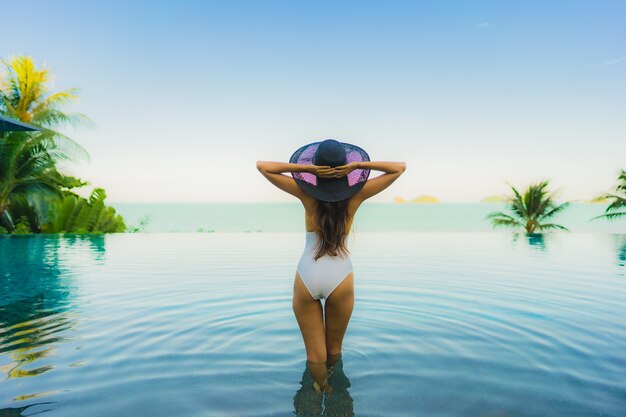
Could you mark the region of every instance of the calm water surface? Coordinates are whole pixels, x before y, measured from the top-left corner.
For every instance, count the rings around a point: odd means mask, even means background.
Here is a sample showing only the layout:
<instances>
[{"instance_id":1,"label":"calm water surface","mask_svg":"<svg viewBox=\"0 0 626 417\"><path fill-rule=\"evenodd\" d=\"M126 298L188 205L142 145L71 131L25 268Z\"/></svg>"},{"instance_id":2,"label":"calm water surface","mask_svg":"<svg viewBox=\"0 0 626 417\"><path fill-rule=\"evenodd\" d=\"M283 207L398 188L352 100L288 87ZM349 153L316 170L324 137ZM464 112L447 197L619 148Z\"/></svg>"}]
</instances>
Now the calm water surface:
<instances>
[{"instance_id":1,"label":"calm water surface","mask_svg":"<svg viewBox=\"0 0 626 417\"><path fill-rule=\"evenodd\" d=\"M90 237L0 236L0 416L179 416L583 416L626 416L626 235L582 233L516 237L509 233L357 233L351 245L355 276L355 309L344 341L343 360L329 382L335 390L331 395L315 393L306 364L304 345L290 304L295 269L306 239L302 233L121 234Z\"/></svg>"},{"instance_id":2,"label":"calm water surface","mask_svg":"<svg viewBox=\"0 0 626 417\"><path fill-rule=\"evenodd\" d=\"M142 230L150 232L298 232L305 229L304 222L304 210L302 204L294 198L296 201L284 203L199 203L195 204L183 203L179 204L169 203L115 203L114 207L123 217L129 226L137 226L143 220L148 221ZM354 228L361 232L486 232L493 231L500 233L502 229L493 229L490 221L485 218L492 211L503 211L510 214L506 204L500 203L460 203L414 204L368 203L361 206L353 224ZM610 221L604 220L589 220L604 213L609 204L595 204L573 203L552 221L564 226L574 232L626 233L626 217Z\"/></svg>"}]
</instances>

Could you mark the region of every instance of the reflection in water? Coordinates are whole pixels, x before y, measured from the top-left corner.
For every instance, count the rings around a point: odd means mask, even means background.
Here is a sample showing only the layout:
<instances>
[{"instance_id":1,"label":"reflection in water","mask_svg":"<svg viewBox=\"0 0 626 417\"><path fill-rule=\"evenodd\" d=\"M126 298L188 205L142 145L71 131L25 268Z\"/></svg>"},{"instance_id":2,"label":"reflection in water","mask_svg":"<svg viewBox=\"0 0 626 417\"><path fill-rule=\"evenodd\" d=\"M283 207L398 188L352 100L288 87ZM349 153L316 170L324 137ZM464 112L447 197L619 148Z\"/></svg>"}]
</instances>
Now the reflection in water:
<instances>
[{"instance_id":1,"label":"reflection in water","mask_svg":"<svg viewBox=\"0 0 626 417\"><path fill-rule=\"evenodd\" d=\"M27 414L21 414L25 411L28 411L29 408L38 405L53 404L50 402L42 402L40 403L36 403L21 407L0 409L0 417L23 417L30 416L43 413L50 410L43 410Z\"/></svg>"},{"instance_id":2,"label":"reflection in water","mask_svg":"<svg viewBox=\"0 0 626 417\"><path fill-rule=\"evenodd\" d=\"M530 233L526 235L526 237L530 246L538 249L542 251L546 251L545 240L544 235L540 233Z\"/></svg>"},{"instance_id":3,"label":"reflection in water","mask_svg":"<svg viewBox=\"0 0 626 417\"><path fill-rule=\"evenodd\" d=\"M546 236L542 233L524 233L514 232L513 235L513 242L516 243L522 237L528 243L529 247L542 251L546 251Z\"/></svg>"},{"instance_id":4,"label":"reflection in water","mask_svg":"<svg viewBox=\"0 0 626 417\"><path fill-rule=\"evenodd\" d=\"M322 393L315 390L313 386L314 379L308 367L306 367L300 382L302 386L294 396L294 411L296 416L301 417L307 416L344 417L354 416L353 400L349 394L348 389L351 385L349 380L343 371L343 359L341 356L333 367L334 370L328 379L328 383L332 388L332 392L328 393Z\"/></svg>"},{"instance_id":5,"label":"reflection in water","mask_svg":"<svg viewBox=\"0 0 626 417\"><path fill-rule=\"evenodd\" d=\"M626 235L615 235L614 234L617 248L617 257L618 265L622 267L626 265Z\"/></svg>"},{"instance_id":6,"label":"reflection in water","mask_svg":"<svg viewBox=\"0 0 626 417\"><path fill-rule=\"evenodd\" d=\"M14 236L0 238L0 316L0 371L5 375L3 384L8 384L14 379L37 376L53 370L56 366L50 363L49 357L54 355L57 344L72 339L67 335L78 323L76 313L71 311L74 300L75 286L73 277L61 268L60 255L64 246L73 246L86 241L96 258L104 256L104 241L102 237L43 238L39 236ZM55 392L40 392L38 393L24 393L13 398L13 402L51 394ZM0 409L0 415L18 415L27 407Z\"/></svg>"}]
</instances>

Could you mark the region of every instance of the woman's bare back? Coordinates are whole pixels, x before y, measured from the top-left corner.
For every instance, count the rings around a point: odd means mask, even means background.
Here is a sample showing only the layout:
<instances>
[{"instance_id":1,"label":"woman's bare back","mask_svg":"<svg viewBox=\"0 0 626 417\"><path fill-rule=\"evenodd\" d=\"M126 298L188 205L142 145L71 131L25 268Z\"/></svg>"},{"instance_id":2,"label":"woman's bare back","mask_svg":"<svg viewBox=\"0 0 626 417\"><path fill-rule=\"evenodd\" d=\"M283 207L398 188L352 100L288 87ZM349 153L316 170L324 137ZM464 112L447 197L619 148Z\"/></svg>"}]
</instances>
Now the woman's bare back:
<instances>
[{"instance_id":1,"label":"woman's bare back","mask_svg":"<svg viewBox=\"0 0 626 417\"><path fill-rule=\"evenodd\" d=\"M305 225L306 231L312 232L319 230L316 220L316 212L317 202L315 198L308 196L301 200L304 206L305 210ZM356 212L360 206L359 199L355 199L354 197L349 200L347 209L348 213L348 226L346 230L346 236L349 232Z\"/></svg>"}]
</instances>

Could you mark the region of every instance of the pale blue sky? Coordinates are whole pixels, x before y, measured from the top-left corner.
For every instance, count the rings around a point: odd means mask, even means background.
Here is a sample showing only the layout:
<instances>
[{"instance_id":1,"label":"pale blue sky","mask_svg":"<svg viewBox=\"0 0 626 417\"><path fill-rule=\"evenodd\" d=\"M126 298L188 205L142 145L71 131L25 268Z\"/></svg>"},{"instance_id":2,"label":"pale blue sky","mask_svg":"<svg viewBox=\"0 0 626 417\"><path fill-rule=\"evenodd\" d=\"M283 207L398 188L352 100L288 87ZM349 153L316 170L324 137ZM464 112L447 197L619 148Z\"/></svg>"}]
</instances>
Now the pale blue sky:
<instances>
[{"instance_id":1,"label":"pale blue sky","mask_svg":"<svg viewBox=\"0 0 626 417\"><path fill-rule=\"evenodd\" d=\"M255 169L256 160L285 160L302 144L328 138L358 144L377 160L405 160L408 167L405 175L375 201L432 193L445 202L476 201L486 195L508 192L506 180L521 187L547 177L564 199L586 199L612 187L619 170L626 165L626 1L474 1L350 2L230 1L124 2L44 1L35 3L4 2L2 6L3 39L0 45L0 58L22 53L49 67L55 75L55 88L80 87L82 100L76 108L93 119L96 127L68 132L91 153L91 161L70 165L68 171L106 189L111 202L291 201L291 197L274 188Z\"/></svg>"}]
</instances>

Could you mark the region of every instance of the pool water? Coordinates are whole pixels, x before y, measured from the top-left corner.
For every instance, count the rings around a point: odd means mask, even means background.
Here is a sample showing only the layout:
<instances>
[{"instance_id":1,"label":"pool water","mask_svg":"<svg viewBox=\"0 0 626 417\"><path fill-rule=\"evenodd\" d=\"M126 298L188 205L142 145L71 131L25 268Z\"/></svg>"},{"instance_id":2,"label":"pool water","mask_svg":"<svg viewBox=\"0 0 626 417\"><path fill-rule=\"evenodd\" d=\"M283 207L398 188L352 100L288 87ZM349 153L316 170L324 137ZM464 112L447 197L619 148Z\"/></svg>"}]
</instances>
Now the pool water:
<instances>
[{"instance_id":1,"label":"pool water","mask_svg":"<svg viewBox=\"0 0 626 417\"><path fill-rule=\"evenodd\" d=\"M626 416L626 234L566 233L527 236L508 233L357 233L350 242L355 275L355 308L344 340L343 357L330 381L335 391L327 395L315 392L306 365L304 345L292 310L291 299L295 269L306 239L303 233L161 233L94 236L2 236L0 245L0 416L176 416L545 416Z\"/></svg>"}]
</instances>

